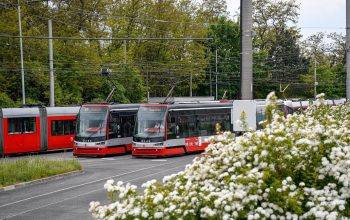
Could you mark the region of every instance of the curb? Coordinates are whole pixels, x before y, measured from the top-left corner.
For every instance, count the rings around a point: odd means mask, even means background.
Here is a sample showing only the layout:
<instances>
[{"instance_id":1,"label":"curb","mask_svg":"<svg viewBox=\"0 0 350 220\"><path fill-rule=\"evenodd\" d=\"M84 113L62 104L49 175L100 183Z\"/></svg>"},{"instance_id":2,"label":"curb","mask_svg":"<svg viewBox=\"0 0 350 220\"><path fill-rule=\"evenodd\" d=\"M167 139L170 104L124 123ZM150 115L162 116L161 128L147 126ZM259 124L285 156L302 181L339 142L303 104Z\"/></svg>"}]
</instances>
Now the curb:
<instances>
[{"instance_id":1,"label":"curb","mask_svg":"<svg viewBox=\"0 0 350 220\"><path fill-rule=\"evenodd\" d=\"M54 180L62 179L62 178L70 176L74 176L85 173L84 172L84 170L77 170L79 171L74 171L61 174L56 175L43 178L31 181L25 182L20 183L4 187L0 188L0 192L7 191L31 185L42 183Z\"/></svg>"}]
</instances>

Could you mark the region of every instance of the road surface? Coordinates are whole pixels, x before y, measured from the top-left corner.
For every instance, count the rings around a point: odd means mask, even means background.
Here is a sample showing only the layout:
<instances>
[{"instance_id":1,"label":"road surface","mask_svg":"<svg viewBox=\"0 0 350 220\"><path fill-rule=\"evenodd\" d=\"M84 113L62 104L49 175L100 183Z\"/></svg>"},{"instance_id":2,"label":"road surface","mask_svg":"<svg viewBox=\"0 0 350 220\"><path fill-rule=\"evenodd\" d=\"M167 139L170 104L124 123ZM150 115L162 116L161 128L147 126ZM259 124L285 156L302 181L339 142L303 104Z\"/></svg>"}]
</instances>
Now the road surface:
<instances>
[{"instance_id":1,"label":"road surface","mask_svg":"<svg viewBox=\"0 0 350 220\"><path fill-rule=\"evenodd\" d=\"M103 204L108 203L107 193L102 187L108 179L113 179L117 181L129 182L139 187L145 182L152 179L162 180L164 176L184 170L185 166L190 163L197 155L189 155L177 157L157 159L153 158L134 158L130 155L124 155L115 157L99 158L78 158L84 168L84 173L73 176L63 177L62 179L52 180L45 182L14 189L14 190L0 192L0 219L28 219L32 220L45 219L92 219L91 215L88 211L90 201L99 201ZM59 152L57 153L43 154L39 157L56 158L73 158L72 152ZM12 159L21 159L22 157L9 158Z\"/></svg>"}]
</instances>

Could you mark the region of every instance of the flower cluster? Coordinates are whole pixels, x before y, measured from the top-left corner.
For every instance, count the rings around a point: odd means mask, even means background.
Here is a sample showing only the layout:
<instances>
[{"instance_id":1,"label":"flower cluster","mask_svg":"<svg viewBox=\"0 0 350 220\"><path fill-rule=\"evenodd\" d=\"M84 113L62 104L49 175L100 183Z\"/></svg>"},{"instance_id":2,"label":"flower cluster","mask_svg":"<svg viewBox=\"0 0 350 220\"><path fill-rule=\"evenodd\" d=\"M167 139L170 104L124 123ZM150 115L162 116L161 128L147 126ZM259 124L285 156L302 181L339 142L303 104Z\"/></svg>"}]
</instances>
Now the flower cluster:
<instances>
[{"instance_id":1,"label":"flower cluster","mask_svg":"<svg viewBox=\"0 0 350 220\"><path fill-rule=\"evenodd\" d=\"M107 181L104 188L109 192L112 202L108 205L101 205L97 202L91 202L90 211L96 219L252 219L349 219L350 212L350 103L331 107L322 101L323 95L320 100L299 115L289 115L285 117L278 113L276 107L267 107L272 114L264 124L265 128L259 131L246 133L242 136L234 138L229 132L219 134L208 147L204 156L199 156L181 172L165 177L162 183L152 180L142 185L143 189L139 194L136 190L136 186L119 182L115 185L112 180ZM275 95L269 95L271 104L275 103Z\"/></svg>"}]
</instances>

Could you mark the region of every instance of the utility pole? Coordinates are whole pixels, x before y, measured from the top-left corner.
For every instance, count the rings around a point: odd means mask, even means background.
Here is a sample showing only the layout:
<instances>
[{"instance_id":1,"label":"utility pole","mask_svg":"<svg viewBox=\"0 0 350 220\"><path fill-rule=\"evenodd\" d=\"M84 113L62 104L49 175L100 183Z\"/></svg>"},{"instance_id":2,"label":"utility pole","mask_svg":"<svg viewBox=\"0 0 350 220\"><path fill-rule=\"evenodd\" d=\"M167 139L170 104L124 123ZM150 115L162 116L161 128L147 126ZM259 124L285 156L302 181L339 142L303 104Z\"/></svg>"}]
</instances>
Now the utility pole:
<instances>
[{"instance_id":1,"label":"utility pole","mask_svg":"<svg viewBox=\"0 0 350 220\"><path fill-rule=\"evenodd\" d=\"M123 43L123 48L124 56L123 63L126 64L126 48L127 44L126 46L126 40L124 40Z\"/></svg>"},{"instance_id":2,"label":"utility pole","mask_svg":"<svg viewBox=\"0 0 350 220\"><path fill-rule=\"evenodd\" d=\"M215 54L216 60L215 65L216 71L215 69L216 83L215 81L216 89L216 93L215 98L217 101L218 97L218 72L217 68L218 60L217 54L218 50L216 48Z\"/></svg>"},{"instance_id":3,"label":"utility pole","mask_svg":"<svg viewBox=\"0 0 350 220\"><path fill-rule=\"evenodd\" d=\"M22 36L21 16L20 0L18 0L18 18L19 30L20 48L21 66L21 71L22 89L22 104L24 105L26 104L25 91L24 71L23 56Z\"/></svg>"},{"instance_id":4,"label":"utility pole","mask_svg":"<svg viewBox=\"0 0 350 220\"><path fill-rule=\"evenodd\" d=\"M192 71L190 74L190 97L192 97Z\"/></svg>"},{"instance_id":5,"label":"utility pole","mask_svg":"<svg viewBox=\"0 0 350 220\"><path fill-rule=\"evenodd\" d=\"M210 65L209 69L209 73L210 77L209 76L210 80L210 96L212 96L212 70Z\"/></svg>"},{"instance_id":6,"label":"utility pole","mask_svg":"<svg viewBox=\"0 0 350 220\"><path fill-rule=\"evenodd\" d=\"M150 96L149 80L149 73L147 70L147 104L149 102Z\"/></svg>"},{"instance_id":7,"label":"utility pole","mask_svg":"<svg viewBox=\"0 0 350 220\"><path fill-rule=\"evenodd\" d=\"M252 39L252 0L241 0L240 15L241 20L240 24L241 26L240 30L241 42L241 63L240 67L241 71L240 70L241 80L241 100L249 100L253 99L253 77L252 68L253 62Z\"/></svg>"},{"instance_id":8,"label":"utility pole","mask_svg":"<svg viewBox=\"0 0 350 220\"><path fill-rule=\"evenodd\" d=\"M50 75L50 107L54 107L55 105L54 88L54 79L53 62L53 51L52 34L52 21L50 20L48 20L48 24L49 36L50 37L49 42L49 57Z\"/></svg>"},{"instance_id":9,"label":"utility pole","mask_svg":"<svg viewBox=\"0 0 350 220\"><path fill-rule=\"evenodd\" d=\"M315 53L314 55L314 97L316 100L317 93L317 89L316 91L317 85L318 85L316 71L317 73L317 63Z\"/></svg>"},{"instance_id":10,"label":"utility pole","mask_svg":"<svg viewBox=\"0 0 350 220\"><path fill-rule=\"evenodd\" d=\"M346 73L347 71L346 78L346 97L349 101L350 97L350 2L348 1L346 1Z\"/></svg>"}]
</instances>

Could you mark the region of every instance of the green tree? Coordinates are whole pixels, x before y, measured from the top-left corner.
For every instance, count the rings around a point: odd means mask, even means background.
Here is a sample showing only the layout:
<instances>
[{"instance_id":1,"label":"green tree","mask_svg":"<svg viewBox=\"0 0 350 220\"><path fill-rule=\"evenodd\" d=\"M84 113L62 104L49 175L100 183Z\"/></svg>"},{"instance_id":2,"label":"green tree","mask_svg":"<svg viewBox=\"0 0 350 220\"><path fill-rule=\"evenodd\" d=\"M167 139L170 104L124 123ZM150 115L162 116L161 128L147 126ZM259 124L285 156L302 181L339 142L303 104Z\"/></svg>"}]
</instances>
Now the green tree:
<instances>
[{"instance_id":1,"label":"green tree","mask_svg":"<svg viewBox=\"0 0 350 220\"><path fill-rule=\"evenodd\" d=\"M221 17L217 22L210 25L207 36L214 39L209 42L208 46L210 50L210 62L208 68L211 73L212 78L211 78L213 93L215 96L215 87L216 53L216 49L218 56L218 63L217 67L218 71L218 98L222 98L226 90L226 98L232 99L238 97L239 93L239 77L240 56L239 52L240 50L239 23L231 20L225 17ZM207 77L201 86L201 90L203 95L209 95L209 87L210 77L207 73Z\"/></svg>"},{"instance_id":2,"label":"green tree","mask_svg":"<svg viewBox=\"0 0 350 220\"><path fill-rule=\"evenodd\" d=\"M15 102L5 93L0 93L0 108L7 107L13 107L15 106Z\"/></svg>"},{"instance_id":3,"label":"green tree","mask_svg":"<svg viewBox=\"0 0 350 220\"><path fill-rule=\"evenodd\" d=\"M200 6L200 15L205 18L206 18L208 22L212 23L215 22L221 18L219 17L224 17L228 16L227 5L226 0L203 0Z\"/></svg>"},{"instance_id":4,"label":"green tree","mask_svg":"<svg viewBox=\"0 0 350 220\"><path fill-rule=\"evenodd\" d=\"M254 97L259 98L264 98L272 90L278 92L280 85L290 85L286 94L301 95L300 91L303 91L305 85L301 84L301 75L308 71L309 65L307 59L302 56L301 49L299 43L301 35L295 26L297 22L299 6L295 0L282 1L282 0L257 0L253 2L254 12L254 30L256 34L254 41L255 52L254 63Z\"/></svg>"},{"instance_id":5,"label":"green tree","mask_svg":"<svg viewBox=\"0 0 350 220\"><path fill-rule=\"evenodd\" d=\"M318 85L317 86L317 93L324 93L330 98L338 98L345 97L345 79L346 75L345 66L345 56L346 52L345 41L345 37L341 35L334 33L327 35L321 32L310 36L303 43L304 51L310 58L312 64L313 64L315 59L317 63L316 73ZM311 85L314 85L314 66L315 65L310 65L308 72L303 75L303 81ZM314 88L312 87L305 92L308 97L314 97ZM325 43L328 41L330 43Z\"/></svg>"}]
</instances>

